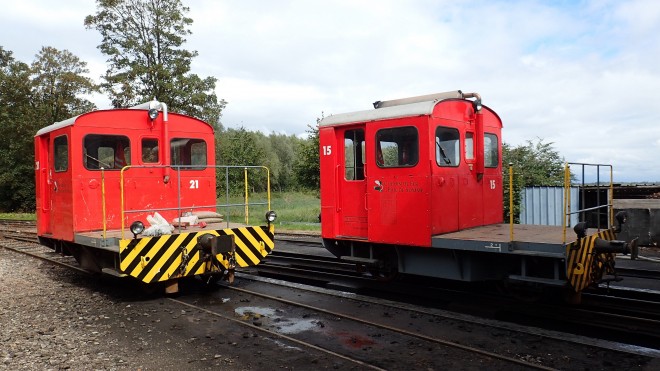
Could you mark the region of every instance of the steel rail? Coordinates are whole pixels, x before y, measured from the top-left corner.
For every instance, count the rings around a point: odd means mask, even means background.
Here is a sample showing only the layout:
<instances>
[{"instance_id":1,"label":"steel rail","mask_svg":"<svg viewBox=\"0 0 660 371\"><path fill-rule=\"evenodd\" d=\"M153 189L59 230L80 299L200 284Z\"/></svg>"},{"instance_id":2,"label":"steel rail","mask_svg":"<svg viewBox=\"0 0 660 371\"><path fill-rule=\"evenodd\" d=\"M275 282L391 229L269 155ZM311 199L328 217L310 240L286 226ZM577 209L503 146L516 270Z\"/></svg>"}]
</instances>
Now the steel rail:
<instances>
[{"instance_id":1,"label":"steel rail","mask_svg":"<svg viewBox=\"0 0 660 371\"><path fill-rule=\"evenodd\" d=\"M0 246L8 250L12 251L26 255L46 261L52 263L56 264L63 267L70 268L79 272L91 275L91 272L74 265L58 261L50 258L46 256L28 251L15 247L9 246L0 239ZM6 236L5 234L4 239L8 239L35 244L39 243L35 241L30 241L26 238L22 238L15 236ZM40 247L44 246L38 245Z\"/></svg>"},{"instance_id":2,"label":"steel rail","mask_svg":"<svg viewBox=\"0 0 660 371\"><path fill-rule=\"evenodd\" d=\"M272 331L266 329L243 321L208 309L173 298L168 298L170 301L199 310L211 315L219 317L232 322L237 323L255 330L265 333L269 335L278 337L305 347L313 349L344 360L352 362L370 369L386 371L385 369L366 363L357 359L352 358L312 344Z\"/></svg>"},{"instance_id":3,"label":"steel rail","mask_svg":"<svg viewBox=\"0 0 660 371\"><path fill-rule=\"evenodd\" d=\"M240 292L291 305L323 313L329 315L347 319L353 321L408 336L469 352L490 358L512 363L518 365L541 370L554 370L556 369L524 361L510 357L468 346L442 339L430 337L428 336L383 324L370 321L350 315L329 310L269 295L241 288L230 286L225 286L229 289Z\"/></svg>"}]
</instances>

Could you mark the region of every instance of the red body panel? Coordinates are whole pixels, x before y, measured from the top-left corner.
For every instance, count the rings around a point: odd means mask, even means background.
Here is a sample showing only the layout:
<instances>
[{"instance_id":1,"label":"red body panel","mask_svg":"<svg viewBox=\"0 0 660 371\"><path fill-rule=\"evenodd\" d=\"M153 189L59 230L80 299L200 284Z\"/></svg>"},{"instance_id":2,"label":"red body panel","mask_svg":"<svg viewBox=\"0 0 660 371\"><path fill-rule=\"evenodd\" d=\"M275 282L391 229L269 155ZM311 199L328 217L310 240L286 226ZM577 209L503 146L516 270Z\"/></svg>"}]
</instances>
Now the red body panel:
<instances>
[{"instance_id":1,"label":"red body panel","mask_svg":"<svg viewBox=\"0 0 660 371\"><path fill-rule=\"evenodd\" d=\"M338 206L337 202L336 191L338 187L336 176L337 172L337 144L334 128L321 128L319 131L319 140L321 144L319 149L320 153L320 168L321 198L321 227L323 236L334 236L338 235L335 225L338 218L337 213Z\"/></svg>"},{"instance_id":2,"label":"red body panel","mask_svg":"<svg viewBox=\"0 0 660 371\"><path fill-rule=\"evenodd\" d=\"M369 240L375 242L427 246L430 242L430 180L428 156L428 146L420 146L419 160L415 166L399 168L385 168L378 166L368 166L368 192L369 215ZM420 143L428 141L428 132L425 128L429 119L425 117L418 117L378 121L367 124L367 138L374 138L379 130L401 127L411 127L416 128ZM375 164L378 151L373 140L367 140L367 164Z\"/></svg>"},{"instance_id":3,"label":"red body panel","mask_svg":"<svg viewBox=\"0 0 660 371\"><path fill-rule=\"evenodd\" d=\"M36 163L38 234L72 242L76 233L103 229L103 201L105 197L105 220L107 229L117 229L121 227L121 162L127 160L135 167L124 170L124 211L176 208L180 205L215 205L215 169L211 167L199 170L187 169L178 173L173 169L165 168L163 138L192 138L206 141L206 164L215 165L214 137L212 127L202 121L186 116L170 113L166 125L161 114L153 123L148 118L145 110L123 109L91 112L72 119L70 125L64 125L35 137L35 149ZM109 135L126 136L131 145L115 153L116 168L104 170L86 168L84 160L87 153L83 143L87 135ZM64 135L68 138L67 165L66 170L55 171L54 140ZM159 162L144 164L141 143L145 138L158 140ZM146 215L154 212L125 213L124 227L136 220L146 221ZM159 211L168 221L177 216L178 210ZM169 181L165 182L164 176L169 172ZM165 126L167 126L168 136L164 137ZM142 169L143 164L151 167Z\"/></svg>"},{"instance_id":4,"label":"red body panel","mask_svg":"<svg viewBox=\"0 0 660 371\"><path fill-rule=\"evenodd\" d=\"M431 236L483 225L502 222L501 120L493 111L484 107L478 122L472 101L461 99L448 99L436 103L429 114L360 121L336 122L320 127L322 237L333 239L363 239L367 236L369 242L403 245L430 246ZM345 180L346 132L358 128L364 129L364 180ZM379 134L402 127L417 136L418 144L417 158L414 164L404 163L405 144L394 139L378 139ZM438 152L439 130L451 132L457 138L452 144L453 157L445 165ZM398 154L401 165L383 166L381 142L390 141ZM489 158L484 167L484 132L491 147Z\"/></svg>"}]
</instances>

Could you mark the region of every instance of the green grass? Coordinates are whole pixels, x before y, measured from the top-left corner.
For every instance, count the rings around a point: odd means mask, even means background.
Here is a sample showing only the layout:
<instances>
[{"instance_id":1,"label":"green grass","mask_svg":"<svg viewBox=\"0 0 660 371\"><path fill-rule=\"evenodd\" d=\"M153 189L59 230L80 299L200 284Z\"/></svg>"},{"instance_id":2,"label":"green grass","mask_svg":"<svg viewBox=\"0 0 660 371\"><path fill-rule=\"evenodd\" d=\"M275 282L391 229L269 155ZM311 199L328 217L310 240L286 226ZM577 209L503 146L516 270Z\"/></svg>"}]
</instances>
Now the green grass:
<instances>
[{"instance_id":1,"label":"green grass","mask_svg":"<svg viewBox=\"0 0 660 371\"><path fill-rule=\"evenodd\" d=\"M0 219L21 220L31 221L35 221L36 219L36 214L34 213L0 213Z\"/></svg>"},{"instance_id":2,"label":"green grass","mask_svg":"<svg viewBox=\"0 0 660 371\"><path fill-rule=\"evenodd\" d=\"M320 231L320 225L318 221L318 216L320 212L320 201L316 194L311 192L271 192L271 209L276 211L278 216L275 222L276 230L289 230ZM264 216L268 209L267 205L254 205L257 203L267 203L267 193L255 193L249 195L249 224L254 225L261 224L265 221ZM218 212L229 217L229 220L237 222L245 222L245 211L243 206L236 206L228 209L223 207L218 208ZM245 203L243 197L231 196L229 202L231 204ZM226 198L219 198L217 204L227 204Z\"/></svg>"}]
</instances>

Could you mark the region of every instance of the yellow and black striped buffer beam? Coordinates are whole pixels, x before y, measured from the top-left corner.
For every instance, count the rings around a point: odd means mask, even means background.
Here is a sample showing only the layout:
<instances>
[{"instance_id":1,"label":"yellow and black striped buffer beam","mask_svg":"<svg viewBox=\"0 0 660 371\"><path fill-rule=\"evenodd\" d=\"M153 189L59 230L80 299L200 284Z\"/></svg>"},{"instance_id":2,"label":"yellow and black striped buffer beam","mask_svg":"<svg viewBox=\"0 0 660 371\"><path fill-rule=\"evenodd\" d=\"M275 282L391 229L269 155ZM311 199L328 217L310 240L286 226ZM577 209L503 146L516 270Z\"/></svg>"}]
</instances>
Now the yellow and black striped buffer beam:
<instances>
[{"instance_id":1,"label":"yellow and black striped buffer beam","mask_svg":"<svg viewBox=\"0 0 660 371\"><path fill-rule=\"evenodd\" d=\"M228 254L219 254L215 257L225 269L230 267L230 259L234 258L236 266L241 267L253 266L258 264L274 249L274 227L270 226L254 226L190 232L134 239L128 239L120 240L120 249L119 255L121 272L136 278L146 283L157 282L185 276L192 276L217 271L212 265L209 259L204 259L204 255L198 243L198 237L205 234L211 234L217 236L234 235L235 251L233 257Z\"/></svg>"},{"instance_id":2,"label":"yellow and black striped buffer beam","mask_svg":"<svg viewBox=\"0 0 660 371\"><path fill-rule=\"evenodd\" d=\"M594 262L594 255L593 251L596 239L598 238L611 241L615 239L615 233L613 229L608 229L580 239L571 243L566 246L566 257L567 255L566 267L567 277L570 285L576 292L580 292L591 284L600 280L602 277L595 277L596 271L593 266Z\"/></svg>"}]
</instances>

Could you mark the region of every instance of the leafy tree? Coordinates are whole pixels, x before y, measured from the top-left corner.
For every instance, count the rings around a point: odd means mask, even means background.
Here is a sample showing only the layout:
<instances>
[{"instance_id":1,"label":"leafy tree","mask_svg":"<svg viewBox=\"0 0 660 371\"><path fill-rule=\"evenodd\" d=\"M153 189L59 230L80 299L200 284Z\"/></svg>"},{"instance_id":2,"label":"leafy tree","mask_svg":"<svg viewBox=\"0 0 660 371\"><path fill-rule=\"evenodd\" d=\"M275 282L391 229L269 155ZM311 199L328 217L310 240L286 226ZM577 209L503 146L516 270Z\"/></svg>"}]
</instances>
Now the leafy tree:
<instances>
[{"instance_id":1,"label":"leafy tree","mask_svg":"<svg viewBox=\"0 0 660 371\"><path fill-rule=\"evenodd\" d=\"M504 193L504 214L505 221L509 221L509 164L512 164L514 177L513 182L513 189L514 221L519 222L520 204L522 191L525 187L534 186L562 186L564 179L564 160L554 148L552 142L545 143L539 138L536 142L530 141L523 145L512 147L505 143L503 145L503 165L504 185L503 189Z\"/></svg>"},{"instance_id":2,"label":"leafy tree","mask_svg":"<svg viewBox=\"0 0 660 371\"><path fill-rule=\"evenodd\" d=\"M6 51L0 46L0 135L3 139L0 143L0 166L3 170L0 175L0 209L4 211L19 211L34 210L36 205L34 197L35 191L34 183L33 152L32 139L38 127L37 120L32 99L32 84L30 78L31 71L28 65L13 58L11 51Z\"/></svg>"},{"instance_id":3,"label":"leafy tree","mask_svg":"<svg viewBox=\"0 0 660 371\"><path fill-rule=\"evenodd\" d=\"M217 155L219 165L240 166L264 166L266 155L264 148L258 145L258 138L262 133L248 131L243 126L238 129L226 129L216 140L218 157ZM233 194L239 194L243 193L244 185L244 173L242 169L229 169L229 180L230 192ZM264 171L250 170L248 174L249 178L249 183L253 191L261 191L265 190L266 180ZM225 192L225 175L220 172L218 180L218 188L221 193Z\"/></svg>"},{"instance_id":4,"label":"leafy tree","mask_svg":"<svg viewBox=\"0 0 660 371\"><path fill-rule=\"evenodd\" d=\"M297 158L297 149L302 140L293 135L288 136L283 134L272 134L269 136L270 146L272 149L272 155L278 160L279 168L277 172L274 172L274 188L283 191L290 190L296 188L296 182L294 170L294 166Z\"/></svg>"},{"instance_id":5,"label":"leafy tree","mask_svg":"<svg viewBox=\"0 0 660 371\"><path fill-rule=\"evenodd\" d=\"M6 51L0 47L0 135L3 139L0 143L0 181L0 209L4 211L25 211L34 210L35 205L34 164L34 150L33 137L40 128L94 108L93 104L87 100L80 98L81 94L88 93L94 89L94 83L80 74L86 73L85 64L69 52L46 47L39 52L31 66L13 59L11 51Z\"/></svg>"},{"instance_id":6,"label":"leafy tree","mask_svg":"<svg viewBox=\"0 0 660 371\"><path fill-rule=\"evenodd\" d=\"M185 15L189 11L188 7L183 6L181 0L97 0L97 14L86 16L84 24L89 29L95 29L101 33L102 41L98 48L108 57L108 68L103 78L102 89L108 93L115 107L122 107L134 105L156 98L168 104L170 110L200 118L218 128L222 111L226 104L224 100L219 101L215 93L216 78L210 77L202 78L190 72L191 60L198 55L198 51L190 51L182 48L187 36L191 34L189 28L193 20Z\"/></svg>"},{"instance_id":7,"label":"leafy tree","mask_svg":"<svg viewBox=\"0 0 660 371\"><path fill-rule=\"evenodd\" d=\"M298 185L305 189L319 191L320 187L320 167L319 144L319 122L322 120L318 117L316 126L308 125L307 133L310 135L307 140L298 144L297 153L298 156L294 168Z\"/></svg>"},{"instance_id":8,"label":"leafy tree","mask_svg":"<svg viewBox=\"0 0 660 371\"><path fill-rule=\"evenodd\" d=\"M258 165L267 167L270 175L271 190L279 188L278 180L281 169L281 163L278 157L273 152L272 143L266 135L256 130L253 134L255 145L263 155L262 162ZM266 178L263 176L264 188L265 189Z\"/></svg>"},{"instance_id":9,"label":"leafy tree","mask_svg":"<svg viewBox=\"0 0 660 371\"><path fill-rule=\"evenodd\" d=\"M91 79L83 75L89 72L84 62L67 50L60 51L52 47L43 47L37 55L37 59L31 64L34 101L41 108L40 123L44 126L97 108L90 100L80 97L81 94L87 94L97 91L97 87Z\"/></svg>"}]
</instances>

